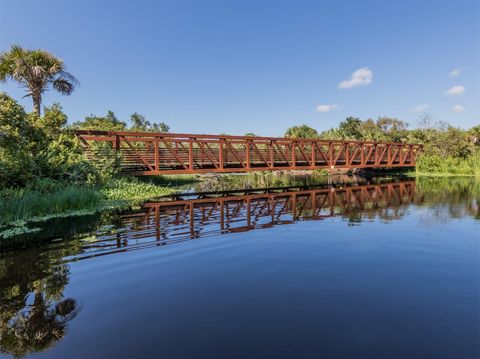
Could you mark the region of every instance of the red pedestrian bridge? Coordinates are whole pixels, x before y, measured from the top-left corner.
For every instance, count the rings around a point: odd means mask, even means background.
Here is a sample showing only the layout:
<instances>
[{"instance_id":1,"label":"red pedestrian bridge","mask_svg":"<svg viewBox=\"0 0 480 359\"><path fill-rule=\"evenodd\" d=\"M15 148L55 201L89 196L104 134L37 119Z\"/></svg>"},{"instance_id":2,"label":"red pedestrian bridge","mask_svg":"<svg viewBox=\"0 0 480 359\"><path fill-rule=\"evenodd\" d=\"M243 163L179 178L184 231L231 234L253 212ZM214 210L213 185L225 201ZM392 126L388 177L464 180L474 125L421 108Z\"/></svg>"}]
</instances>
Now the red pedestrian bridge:
<instances>
[{"instance_id":1,"label":"red pedestrian bridge","mask_svg":"<svg viewBox=\"0 0 480 359\"><path fill-rule=\"evenodd\" d=\"M136 132L126 132L83 130L76 130L76 135L79 139L89 159L95 161L103 157L120 155L121 168L123 172L139 175L218 173L285 170L349 169L364 168L381 168L414 167L417 156L423 145L416 144L385 142L313 139L213 135Z\"/></svg>"}]
</instances>

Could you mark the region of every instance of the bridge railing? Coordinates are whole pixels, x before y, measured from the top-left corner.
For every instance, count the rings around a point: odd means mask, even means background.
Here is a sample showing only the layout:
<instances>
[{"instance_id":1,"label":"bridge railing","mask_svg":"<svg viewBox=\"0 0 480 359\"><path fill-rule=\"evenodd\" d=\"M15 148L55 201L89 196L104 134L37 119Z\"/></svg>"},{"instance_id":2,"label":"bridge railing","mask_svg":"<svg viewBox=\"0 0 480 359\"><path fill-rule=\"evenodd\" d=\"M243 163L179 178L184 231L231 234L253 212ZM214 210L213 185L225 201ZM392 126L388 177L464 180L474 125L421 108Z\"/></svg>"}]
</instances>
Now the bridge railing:
<instances>
[{"instance_id":1,"label":"bridge railing","mask_svg":"<svg viewBox=\"0 0 480 359\"><path fill-rule=\"evenodd\" d=\"M93 160L99 156L110 156L113 150L121 153L123 171L139 175L220 172L245 172L252 171L316 169L387 167L408 167L415 166L416 157L423 146L417 144L363 141L308 139L238 136L136 132L119 132L79 130L75 133L82 143L87 154ZM99 142L105 146L98 146Z\"/></svg>"}]
</instances>

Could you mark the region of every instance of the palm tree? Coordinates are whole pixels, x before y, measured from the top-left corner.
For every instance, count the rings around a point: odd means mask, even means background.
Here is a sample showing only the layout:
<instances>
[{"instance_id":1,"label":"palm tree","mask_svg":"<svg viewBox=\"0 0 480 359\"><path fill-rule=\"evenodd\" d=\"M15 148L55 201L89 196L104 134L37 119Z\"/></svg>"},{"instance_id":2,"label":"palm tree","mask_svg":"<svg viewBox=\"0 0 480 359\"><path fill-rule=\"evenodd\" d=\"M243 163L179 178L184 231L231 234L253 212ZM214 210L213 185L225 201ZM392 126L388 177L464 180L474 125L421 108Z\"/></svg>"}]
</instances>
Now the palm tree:
<instances>
[{"instance_id":1,"label":"palm tree","mask_svg":"<svg viewBox=\"0 0 480 359\"><path fill-rule=\"evenodd\" d=\"M42 94L51 87L64 95L70 95L78 84L77 78L65 71L65 66L62 60L48 52L43 50L27 50L17 45L13 45L10 50L0 54L0 81L4 82L11 80L18 82L22 87L26 88L27 93L24 97L31 96L33 101L34 110L39 116L41 111Z\"/></svg>"}]
</instances>

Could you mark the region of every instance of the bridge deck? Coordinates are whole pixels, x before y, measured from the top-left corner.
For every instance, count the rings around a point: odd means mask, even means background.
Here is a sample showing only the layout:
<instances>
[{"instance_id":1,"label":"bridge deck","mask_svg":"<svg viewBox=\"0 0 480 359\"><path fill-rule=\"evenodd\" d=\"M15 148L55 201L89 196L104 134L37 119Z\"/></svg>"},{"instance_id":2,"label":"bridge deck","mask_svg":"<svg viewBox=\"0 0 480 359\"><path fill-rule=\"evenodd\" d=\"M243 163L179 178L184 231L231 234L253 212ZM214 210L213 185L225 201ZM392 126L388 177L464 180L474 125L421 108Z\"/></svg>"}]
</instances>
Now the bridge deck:
<instances>
[{"instance_id":1,"label":"bridge deck","mask_svg":"<svg viewBox=\"0 0 480 359\"><path fill-rule=\"evenodd\" d=\"M94 131L80 130L75 133L80 140L89 158L93 160L103 157L115 156L116 152L121 154L121 165L122 171L138 175L210 173L215 172L247 172L252 171L333 169L414 167L417 155L423 146L415 144L380 142L282 138L202 135L186 134Z\"/></svg>"}]
</instances>

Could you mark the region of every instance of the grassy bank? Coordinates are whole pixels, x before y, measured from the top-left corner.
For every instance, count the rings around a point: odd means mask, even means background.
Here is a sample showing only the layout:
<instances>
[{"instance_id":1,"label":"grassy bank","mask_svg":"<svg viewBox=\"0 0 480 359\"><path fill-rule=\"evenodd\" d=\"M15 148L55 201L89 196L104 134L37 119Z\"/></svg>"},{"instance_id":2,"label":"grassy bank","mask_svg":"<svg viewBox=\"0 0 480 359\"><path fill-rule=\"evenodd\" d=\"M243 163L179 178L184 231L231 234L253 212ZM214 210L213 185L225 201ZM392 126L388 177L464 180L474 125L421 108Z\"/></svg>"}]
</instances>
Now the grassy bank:
<instances>
[{"instance_id":1,"label":"grassy bank","mask_svg":"<svg viewBox=\"0 0 480 359\"><path fill-rule=\"evenodd\" d=\"M135 178L122 178L112 179L101 186L90 186L83 184L71 184L49 180L40 180L25 188L9 188L0 190L0 238L15 235L26 230L27 222L38 222L57 217L65 217L90 214L106 209L125 209L137 206L146 201L175 192L178 186L184 184L197 181L194 176L161 176L142 180Z\"/></svg>"},{"instance_id":2,"label":"grassy bank","mask_svg":"<svg viewBox=\"0 0 480 359\"><path fill-rule=\"evenodd\" d=\"M471 176L480 177L480 153L476 153L465 158L451 157L441 157L437 155L422 155L417 159L416 175L425 176Z\"/></svg>"}]
</instances>

